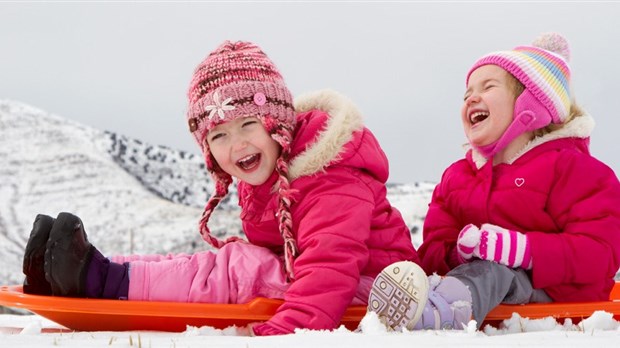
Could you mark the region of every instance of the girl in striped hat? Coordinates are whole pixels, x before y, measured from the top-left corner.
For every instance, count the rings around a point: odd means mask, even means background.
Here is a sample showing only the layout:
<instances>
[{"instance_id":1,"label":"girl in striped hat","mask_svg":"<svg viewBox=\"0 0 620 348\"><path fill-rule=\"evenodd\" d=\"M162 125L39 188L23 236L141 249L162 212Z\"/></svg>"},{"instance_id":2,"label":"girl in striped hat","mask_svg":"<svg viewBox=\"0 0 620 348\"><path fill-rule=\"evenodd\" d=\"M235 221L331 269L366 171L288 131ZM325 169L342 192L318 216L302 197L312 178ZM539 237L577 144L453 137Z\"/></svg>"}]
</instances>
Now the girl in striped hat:
<instances>
[{"instance_id":1,"label":"girl in striped hat","mask_svg":"<svg viewBox=\"0 0 620 348\"><path fill-rule=\"evenodd\" d=\"M520 304L534 302L602 301L608 299L620 264L620 185L614 171L589 153L589 139L594 123L591 117L576 105L571 94L568 43L561 35L550 33L543 35L531 45L488 54L479 59L467 74L461 121L471 148L464 158L451 165L444 173L434 192L425 221L423 242L418 250L424 270L410 263L392 265L383 271L372 290L368 308L379 312L393 328L461 327L468 322L470 312L480 327L488 312L501 303ZM408 285L410 305L404 314L395 319L393 313L398 313L385 294L386 284L393 284L395 269L418 281ZM447 277L424 277L424 271L428 274L436 273Z\"/></svg>"},{"instance_id":2,"label":"girl in striped hat","mask_svg":"<svg viewBox=\"0 0 620 348\"><path fill-rule=\"evenodd\" d=\"M48 293L61 296L124 298L129 300L222 303L245 303L256 297L284 299L284 303L270 320L252 325L250 334L265 335L293 333L296 328L321 329L337 329L347 306L366 303L373 279L384 267L398 260L419 261L408 230L400 214L387 200L388 161L375 137L363 124L361 114L351 101L336 92L324 90L293 99L277 68L259 47L249 42L225 42L207 57L195 70L188 92L189 104L187 123L204 156L207 168L215 182L215 191L207 203L199 225L203 239L220 250L187 255L111 257L111 262L88 243L80 218L63 212L56 219L40 215L35 222L24 260L26 278L25 291ZM232 238L222 242L209 233L208 221L219 202L226 196L234 176L237 180L242 226L248 241Z\"/></svg>"}]
</instances>

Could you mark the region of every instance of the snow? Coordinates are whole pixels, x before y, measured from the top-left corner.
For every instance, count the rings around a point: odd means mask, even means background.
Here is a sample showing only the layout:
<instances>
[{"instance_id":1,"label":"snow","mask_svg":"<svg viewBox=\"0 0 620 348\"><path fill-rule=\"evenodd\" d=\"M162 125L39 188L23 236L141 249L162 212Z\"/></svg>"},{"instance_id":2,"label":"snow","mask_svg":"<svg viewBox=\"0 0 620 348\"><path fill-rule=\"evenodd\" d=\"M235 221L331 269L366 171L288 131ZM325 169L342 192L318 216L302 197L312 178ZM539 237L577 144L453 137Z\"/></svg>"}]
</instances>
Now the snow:
<instances>
[{"instance_id":1,"label":"snow","mask_svg":"<svg viewBox=\"0 0 620 348\"><path fill-rule=\"evenodd\" d=\"M188 327L185 332L175 333L144 331L118 332L75 332L69 331L46 319L36 315L0 315L0 339L3 347L19 348L24 347L199 347L302 347L350 347L361 348L387 346L392 347L501 347L539 346L544 347L588 347L595 346L610 347L615 346L620 339L620 323L614 320L611 314L600 311L576 325L568 321L562 324L558 323L552 318L531 320L514 315L504 322L502 330L488 327L483 330L476 330L473 320L465 330L441 331L423 331L387 332L374 313L369 313L362 321L358 330L352 332L344 327L331 331L298 330L295 334L269 337L247 337L247 329L232 327L222 330L209 327Z\"/></svg>"}]
</instances>

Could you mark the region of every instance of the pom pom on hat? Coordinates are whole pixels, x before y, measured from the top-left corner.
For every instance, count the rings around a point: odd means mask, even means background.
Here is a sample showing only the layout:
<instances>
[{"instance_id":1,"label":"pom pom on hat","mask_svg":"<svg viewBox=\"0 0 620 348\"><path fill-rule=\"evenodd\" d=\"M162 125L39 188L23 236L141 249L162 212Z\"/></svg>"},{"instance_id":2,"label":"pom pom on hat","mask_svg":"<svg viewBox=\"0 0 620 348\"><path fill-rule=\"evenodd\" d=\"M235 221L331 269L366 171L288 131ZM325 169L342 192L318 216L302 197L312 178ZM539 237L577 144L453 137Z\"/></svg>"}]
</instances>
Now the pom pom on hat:
<instances>
[{"instance_id":1,"label":"pom pom on hat","mask_svg":"<svg viewBox=\"0 0 620 348\"><path fill-rule=\"evenodd\" d=\"M554 32L551 32L542 34L538 37L532 42L532 46L538 47L542 49L556 53L563 57L567 62L570 61L570 50L568 42L562 35Z\"/></svg>"}]
</instances>

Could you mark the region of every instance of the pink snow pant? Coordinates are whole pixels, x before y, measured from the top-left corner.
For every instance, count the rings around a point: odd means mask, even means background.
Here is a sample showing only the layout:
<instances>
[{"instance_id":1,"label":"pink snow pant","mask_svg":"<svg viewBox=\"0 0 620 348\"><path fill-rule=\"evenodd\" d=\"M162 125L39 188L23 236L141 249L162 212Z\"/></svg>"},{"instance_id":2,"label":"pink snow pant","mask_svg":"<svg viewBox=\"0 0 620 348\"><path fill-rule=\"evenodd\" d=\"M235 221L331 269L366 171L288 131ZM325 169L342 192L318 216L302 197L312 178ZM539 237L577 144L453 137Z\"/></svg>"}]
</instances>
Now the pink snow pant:
<instances>
[{"instance_id":1,"label":"pink snow pant","mask_svg":"<svg viewBox=\"0 0 620 348\"><path fill-rule=\"evenodd\" d=\"M216 252L207 251L190 255L184 254L115 256L111 258L112 262L120 263L129 262L129 283L128 300L186 302L217 303L245 303L257 297L281 299L288 288L281 259L268 249L243 242L228 243ZM366 304L373 279L362 275L352 306Z\"/></svg>"}]
</instances>

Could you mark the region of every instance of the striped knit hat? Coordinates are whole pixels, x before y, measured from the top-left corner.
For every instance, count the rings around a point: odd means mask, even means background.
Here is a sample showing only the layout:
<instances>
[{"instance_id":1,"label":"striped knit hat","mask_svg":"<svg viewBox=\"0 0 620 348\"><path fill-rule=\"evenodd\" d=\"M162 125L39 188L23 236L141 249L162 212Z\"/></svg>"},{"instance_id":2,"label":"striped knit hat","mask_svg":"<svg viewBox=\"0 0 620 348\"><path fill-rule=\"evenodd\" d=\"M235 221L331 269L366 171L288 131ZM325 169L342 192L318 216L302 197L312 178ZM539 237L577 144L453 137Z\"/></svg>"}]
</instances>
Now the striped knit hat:
<instances>
[{"instance_id":1,"label":"striped knit hat","mask_svg":"<svg viewBox=\"0 0 620 348\"><path fill-rule=\"evenodd\" d=\"M292 263L297 250L292 234L292 226L290 210L291 198L288 178L288 160L295 122L295 113L292 96L277 68L261 49L253 43L226 41L210 54L196 68L188 90L189 106L187 117L189 128L202 150L207 167L215 182L215 191L207 203L199 225L203 239L218 248L240 238L232 237L223 242L212 236L207 225L210 215L218 204L228 194L228 190L233 178L221 169L211 154L206 138L208 132L218 125L242 117L253 116L258 118L271 136L281 147L281 154L277 160L275 169L279 176L277 186L279 197L278 219L280 232L284 241L286 268L289 278L293 278Z\"/></svg>"},{"instance_id":2,"label":"striped knit hat","mask_svg":"<svg viewBox=\"0 0 620 348\"><path fill-rule=\"evenodd\" d=\"M542 128L552 123L560 124L564 122L569 115L572 98L570 86L570 69L568 63L570 56L570 50L567 40L558 33L545 33L535 40L531 46L520 46L508 51L493 52L484 56L477 61L467 74L466 86L473 71L481 66L490 64L499 66L508 72L524 85L525 89L515 102L514 119L512 123L498 142L477 149L488 159L506 146L520 134Z\"/></svg>"}]
</instances>

